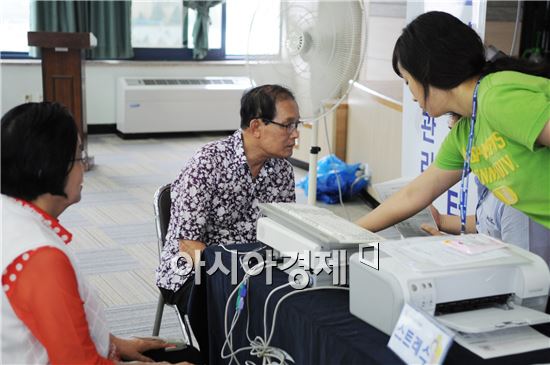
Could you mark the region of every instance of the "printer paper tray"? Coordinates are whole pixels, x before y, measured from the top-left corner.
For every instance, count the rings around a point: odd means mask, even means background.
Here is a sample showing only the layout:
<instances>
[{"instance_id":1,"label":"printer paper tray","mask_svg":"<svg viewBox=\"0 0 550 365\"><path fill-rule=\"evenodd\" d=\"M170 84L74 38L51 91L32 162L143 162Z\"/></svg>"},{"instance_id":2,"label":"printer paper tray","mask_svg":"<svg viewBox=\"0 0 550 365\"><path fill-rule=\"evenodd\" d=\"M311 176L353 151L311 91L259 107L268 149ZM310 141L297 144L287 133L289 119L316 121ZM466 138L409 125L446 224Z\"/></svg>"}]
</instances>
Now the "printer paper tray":
<instances>
[{"instance_id":1,"label":"printer paper tray","mask_svg":"<svg viewBox=\"0 0 550 365\"><path fill-rule=\"evenodd\" d=\"M466 333L479 333L492 331L506 328L524 326L550 322L550 315L539 311L517 305L513 308L508 310L495 307L442 315L435 317L437 320L451 329Z\"/></svg>"}]
</instances>

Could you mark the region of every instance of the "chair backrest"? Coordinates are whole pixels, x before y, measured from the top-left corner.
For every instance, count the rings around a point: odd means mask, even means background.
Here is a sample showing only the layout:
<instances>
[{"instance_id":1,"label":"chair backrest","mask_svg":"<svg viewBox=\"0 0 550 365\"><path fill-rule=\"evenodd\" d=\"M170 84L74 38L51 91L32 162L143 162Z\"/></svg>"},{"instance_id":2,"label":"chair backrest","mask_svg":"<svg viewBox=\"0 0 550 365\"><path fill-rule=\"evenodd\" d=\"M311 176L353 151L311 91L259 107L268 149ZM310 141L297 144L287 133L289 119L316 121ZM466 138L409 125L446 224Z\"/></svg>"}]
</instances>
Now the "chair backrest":
<instances>
[{"instance_id":1,"label":"chair backrest","mask_svg":"<svg viewBox=\"0 0 550 365\"><path fill-rule=\"evenodd\" d=\"M167 184L160 187L156 192L154 196L154 206L156 226L158 241L159 256L162 251L164 245L170 219L171 198L170 193L170 184Z\"/></svg>"}]
</instances>

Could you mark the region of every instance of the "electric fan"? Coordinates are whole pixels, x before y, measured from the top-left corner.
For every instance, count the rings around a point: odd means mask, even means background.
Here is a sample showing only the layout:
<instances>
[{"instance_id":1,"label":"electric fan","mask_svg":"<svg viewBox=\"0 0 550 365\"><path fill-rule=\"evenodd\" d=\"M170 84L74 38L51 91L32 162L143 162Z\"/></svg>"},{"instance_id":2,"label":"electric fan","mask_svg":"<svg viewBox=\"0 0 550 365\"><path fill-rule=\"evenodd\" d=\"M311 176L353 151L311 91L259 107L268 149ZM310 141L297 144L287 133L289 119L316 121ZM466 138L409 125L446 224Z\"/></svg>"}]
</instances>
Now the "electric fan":
<instances>
[{"instance_id":1,"label":"electric fan","mask_svg":"<svg viewBox=\"0 0 550 365\"><path fill-rule=\"evenodd\" d=\"M362 0L314 1L260 1L250 26L247 62L249 74L255 85L275 83L289 87L295 95L303 121L312 122L312 135L309 164L308 204L315 205L317 185L318 121L338 107L348 93L359 74L365 50L366 38L365 13ZM273 54L257 56L251 54L251 50L258 50L265 46L267 37L279 34L279 47ZM332 106L326 110L323 106L326 101L333 101Z\"/></svg>"}]
</instances>

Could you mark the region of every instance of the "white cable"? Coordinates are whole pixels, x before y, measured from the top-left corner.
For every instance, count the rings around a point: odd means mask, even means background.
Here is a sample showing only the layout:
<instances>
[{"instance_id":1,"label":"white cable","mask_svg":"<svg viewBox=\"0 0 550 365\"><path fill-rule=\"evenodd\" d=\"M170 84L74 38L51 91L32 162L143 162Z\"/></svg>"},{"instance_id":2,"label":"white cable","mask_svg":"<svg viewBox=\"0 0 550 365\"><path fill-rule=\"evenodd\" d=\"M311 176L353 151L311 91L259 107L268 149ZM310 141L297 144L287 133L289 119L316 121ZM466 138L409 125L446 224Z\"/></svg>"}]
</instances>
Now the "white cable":
<instances>
[{"instance_id":1,"label":"white cable","mask_svg":"<svg viewBox=\"0 0 550 365\"><path fill-rule=\"evenodd\" d=\"M228 298L226 302L224 314L224 330L226 338L222 347L220 355L224 359L231 358L230 364L234 359L239 365L239 363L235 356L236 354L244 349L240 349L236 351L233 351L232 344L232 337L231 332L234 327L234 323L236 323L235 318L236 317L238 318L240 311L236 309L232 322L231 331L228 332L227 327L228 308L232 298L244 282L248 280L249 277L255 274L258 268L265 266L265 262L262 261L249 270L241 281L233 290ZM225 355L224 352L226 345L228 345L230 351L229 355Z\"/></svg>"},{"instance_id":2,"label":"white cable","mask_svg":"<svg viewBox=\"0 0 550 365\"><path fill-rule=\"evenodd\" d=\"M250 296L248 294L246 297L247 314L246 331L246 335L247 339L251 344L253 340L251 338L249 334L249 327L250 311L249 300ZM250 290L250 286L249 285L247 290Z\"/></svg>"},{"instance_id":3,"label":"white cable","mask_svg":"<svg viewBox=\"0 0 550 365\"><path fill-rule=\"evenodd\" d=\"M519 27L519 21L521 6L521 0L518 0L516 16L514 31L513 35L511 48L509 56L513 56L516 40L517 31Z\"/></svg>"},{"instance_id":4,"label":"white cable","mask_svg":"<svg viewBox=\"0 0 550 365\"><path fill-rule=\"evenodd\" d=\"M285 351L279 348L270 346L264 341L267 336L267 306L272 295L276 292L286 287L290 286L290 282L277 287L270 292L265 301L264 306L264 337L257 336L251 341L248 332L248 326L247 329L247 336L250 341L250 347L251 349L250 354L257 357L262 358L262 364L271 364L272 360L277 360L276 364L287 364L287 358L294 362L289 354ZM249 361L246 365L253 365L253 362ZM248 325L248 319L247 321L247 327Z\"/></svg>"},{"instance_id":5,"label":"white cable","mask_svg":"<svg viewBox=\"0 0 550 365\"><path fill-rule=\"evenodd\" d=\"M284 365L288 364L286 360L288 358L293 362L294 362L290 355L285 351L281 349L274 347L267 346L264 339L258 336L251 342L252 351L251 349L250 354L259 358L262 358L262 364L271 364L272 360L278 360L275 364ZM251 360L247 364L254 364Z\"/></svg>"},{"instance_id":6,"label":"white cable","mask_svg":"<svg viewBox=\"0 0 550 365\"><path fill-rule=\"evenodd\" d=\"M340 177L336 169L333 169L335 173L338 188L339 198L340 205L341 205L345 213L348 220L348 221L352 221L346 207L343 202L342 191ZM329 155L332 155L332 151L331 144L328 133L328 129L327 125L326 114L323 118L323 125L324 127L326 140L328 148Z\"/></svg>"},{"instance_id":7,"label":"white cable","mask_svg":"<svg viewBox=\"0 0 550 365\"><path fill-rule=\"evenodd\" d=\"M246 335L251 345L234 350L233 349L232 333L239 318L241 310L236 310L232 320L229 332L227 329L227 317L229 304L232 298L245 281L247 284L247 297L249 294L248 280L250 276L256 274L257 270L265 266L265 262L261 262L256 265L248 272L237 286L233 290L229 296L225 306L224 319L224 329L226 337L220 353L222 359L230 359L229 365L234 361L240 365L236 355L244 351L250 350L250 355L258 357L262 359L262 365L267 365L272 364L272 361L277 361L273 364L288 365L287 359L294 364L292 357L285 351L279 348L269 346L274 333L277 315L280 304L289 297L296 294L310 291L327 289L348 290L350 288L340 287L326 287L310 288L289 292L279 299L276 305L273 314L272 325L267 342L265 339L267 335L267 305L272 295L277 291L290 285L290 283L281 285L271 291L266 300L264 306L264 338L257 336L251 341L248 331L249 322L248 297L247 300L247 322ZM246 360L244 365L255 365L254 361ZM226 346L230 349L230 354L223 354Z\"/></svg>"},{"instance_id":8,"label":"white cable","mask_svg":"<svg viewBox=\"0 0 550 365\"><path fill-rule=\"evenodd\" d=\"M286 294L280 298L274 310L272 323L273 323L269 337L266 343L267 347L271 341L274 331L276 323L276 318L279 306L284 300L293 295L306 292L318 290L326 290L324 289L333 290L344 290L349 291L348 287L329 286L325 287L309 288L291 292Z\"/></svg>"},{"instance_id":9,"label":"white cable","mask_svg":"<svg viewBox=\"0 0 550 365\"><path fill-rule=\"evenodd\" d=\"M353 188L357 182L358 183L362 179L366 177L369 177L369 174L367 173L364 174L359 176L355 178L355 179L351 185L350 187L350 191L353 192Z\"/></svg>"},{"instance_id":10,"label":"white cable","mask_svg":"<svg viewBox=\"0 0 550 365\"><path fill-rule=\"evenodd\" d=\"M236 312L233 318L229 332L231 334L235 327L236 323L237 323L240 316L240 311L236 311ZM229 337L226 337L228 344L228 346L232 354L234 354L237 352L233 352L233 347L232 336L227 336ZM237 364L240 364L238 360L235 356L231 356L230 361L230 365L234 359Z\"/></svg>"},{"instance_id":11,"label":"white cable","mask_svg":"<svg viewBox=\"0 0 550 365\"><path fill-rule=\"evenodd\" d=\"M264 338L268 337L267 336L267 307L270 299L273 294L277 291L283 288L287 287L291 285L290 283L286 283L272 290L266 299L264 305Z\"/></svg>"},{"instance_id":12,"label":"white cable","mask_svg":"<svg viewBox=\"0 0 550 365\"><path fill-rule=\"evenodd\" d=\"M224 359L230 358L230 365L234 358L238 365L239 363L235 356L236 352L233 351L232 344L232 340L230 337L230 333L227 328L228 307L232 297L237 291L241 285L247 278L246 274L241 282L237 285L231 293L226 302L224 316L224 331L226 339L223 344L221 351L220 356ZM229 355L225 355L224 350L227 344L230 351ZM233 329L235 321L234 320L236 315L238 315L237 310L234 315L231 328Z\"/></svg>"},{"instance_id":13,"label":"white cable","mask_svg":"<svg viewBox=\"0 0 550 365\"><path fill-rule=\"evenodd\" d=\"M242 252L240 252L236 250L231 250L225 247L225 245L218 245L221 247L227 252L232 254L243 255L245 256L250 253L253 252L258 252L262 250L263 249L267 249L268 247L269 246L263 245L250 251ZM241 267L244 267L243 262L243 257L241 256L239 259L239 261L241 265ZM245 274L247 273L245 270Z\"/></svg>"},{"instance_id":14,"label":"white cable","mask_svg":"<svg viewBox=\"0 0 550 365\"><path fill-rule=\"evenodd\" d=\"M232 332L236 324L240 314L240 310L235 309L235 313L231 322L231 327L229 332L227 328L228 310L229 304L232 298L239 289L244 282L246 281L248 287L248 281L249 277L254 275L260 272L259 269L263 269L267 262L262 261L250 269L239 283L233 290L230 294L226 302L224 314L224 332L226 338L224 342L221 350L220 355L223 359L230 359L230 365L234 361L240 365L240 364L236 356L240 352L253 349L250 346L241 348L233 351L232 336ZM227 346L230 352L229 354L224 354L224 351ZM275 266L277 263L273 263L268 266Z\"/></svg>"},{"instance_id":15,"label":"white cable","mask_svg":"<svg viewBox=\"0 0 550 365\"><path fill-rule=\"evenodd\" d=\"M222 244L218 245L226 251L230 253L234 253L240 255L245 255L251 252L257 252L269 246L264 245L253 250L244 252L240 252L236 250L231 250L226 247Z\"/></svg>"}]
</instances>

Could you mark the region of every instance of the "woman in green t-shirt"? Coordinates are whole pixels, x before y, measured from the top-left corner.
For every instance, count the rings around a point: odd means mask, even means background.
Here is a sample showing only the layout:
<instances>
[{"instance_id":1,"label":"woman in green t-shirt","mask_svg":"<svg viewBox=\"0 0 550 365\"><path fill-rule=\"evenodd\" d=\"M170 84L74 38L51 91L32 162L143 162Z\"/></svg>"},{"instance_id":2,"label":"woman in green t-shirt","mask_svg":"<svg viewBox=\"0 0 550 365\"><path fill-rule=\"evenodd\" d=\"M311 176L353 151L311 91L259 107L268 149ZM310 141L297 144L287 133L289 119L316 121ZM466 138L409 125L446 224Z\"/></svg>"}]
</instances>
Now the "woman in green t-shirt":
<instances>
[{"instance_id":1,"label":"woman in green t-shirt","mask_svg":"<svg viewBox=\"0 0 550 365\"><path fill-rule=\"evenodd\" d=\"M550 68L543 64L532 64L505 56L493 62L486 62L483 43L475 31L450 14L442 12L429 12L419 16L406 27L396 43L393 54L393 66L396 73L404 79L419 106L434 118L451 113L462 117L444 141L434 163L412 182L369 214L355 222L372 231L378 231L414 215L455 184L462 180L460 196L468 193L464 177L471 170L500 200L523 212L546 228L550 227ZM465 203L461 204L461 215L465 215Z\"/></svg>"}]
</instances>

